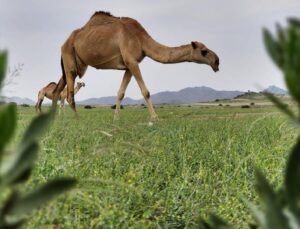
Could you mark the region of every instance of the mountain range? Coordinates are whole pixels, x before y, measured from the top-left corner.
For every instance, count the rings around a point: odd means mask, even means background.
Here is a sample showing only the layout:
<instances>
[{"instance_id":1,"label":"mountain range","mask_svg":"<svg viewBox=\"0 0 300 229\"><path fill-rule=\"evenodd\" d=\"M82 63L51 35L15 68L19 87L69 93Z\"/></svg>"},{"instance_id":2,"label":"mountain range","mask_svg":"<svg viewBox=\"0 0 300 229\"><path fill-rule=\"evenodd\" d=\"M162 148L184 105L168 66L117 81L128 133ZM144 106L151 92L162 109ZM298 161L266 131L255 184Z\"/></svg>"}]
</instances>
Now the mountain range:
<instances>
[{"instance_id":1,"label":"mountain range","mask_svg":"<svg viewBox=\"0 0 300 229\"><path fill-rule=\"evenodd\" d=\"M19 97L15 96L11 97L0 96L0 102L3 101L7 103L11 103L11 102L15 103L19 105L23 104L34 105L35 103L34 101L28 98Z\"/></svg>"},{"instance_id":2,"label":"mountain range","mask_svg":"<svg viewBox=\"0 0 300 229\"><path fill-rule=\"evenodd\" d=\"M273 85L270 86L264 90L264 92L268 92L276 95L288 95L288 92L285 90Z\"/></svg>"},{"instance_id":3,"label":"mountain range","mask_svg":"<svg viewBox=\"0 0 300 229\"><path fill-rule=\"evenodd\" d=\"M178 91L167 91L161 92L151 95L151 97L153 104L185 104L199 102L203 102L214 101L217 99L232 99L236 97L245 93L246 92L240 91L221 91L213 89L209 87L202 86L200 87L188 87ZM116 96L107 96L109 97L91 98L77 102L77 104L86 105L110 105L115 104L116 100ZM14 102L18 104L26 104L33 105L36 103L32 100L27 98L13 97L2 97L0 100L7 102ZM284 95L288 95L287 91L284 90L275 86L271 86L263 90L275 94ZM136 100L129 97L125 97L122 102L122 104L127 105L140 104L145 103L144 99L138 99Z\"/></svg>"},{"instance_id":4,"label":"mountain range","mask_svg":"<svg viewBox=\"0 0 300 229\"><path fill-rule=\"evenodd\" d=\"M245 93L240 91L220 91L207 87L203 86L201 87L191 87L185 88L179 91L167 91L161 92L151 95L151 99L154 104L182 104L187 103L202 102L213 101L217 99L230 99L236 97L236 96ZM77 102L79 104L87 104L91 105L104 104L106 105L115 104L116 100L116 96L111 96L109 97L93 98ZM135 100L126 96L121 103L131 105L136 104L140 104L145 103L144 99Z\"/></svg>"}]
</instances>

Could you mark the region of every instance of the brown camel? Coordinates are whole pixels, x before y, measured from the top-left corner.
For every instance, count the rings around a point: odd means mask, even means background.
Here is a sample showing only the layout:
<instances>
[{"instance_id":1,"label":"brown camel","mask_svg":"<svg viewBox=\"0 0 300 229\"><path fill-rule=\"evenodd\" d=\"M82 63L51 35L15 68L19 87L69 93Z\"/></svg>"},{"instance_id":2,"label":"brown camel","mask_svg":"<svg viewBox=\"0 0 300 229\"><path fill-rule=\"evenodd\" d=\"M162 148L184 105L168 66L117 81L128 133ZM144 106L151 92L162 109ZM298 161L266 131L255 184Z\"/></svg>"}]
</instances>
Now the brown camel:
<instances>
[{"instance_id":1,"label":"brown camel","mask_svg":"<svg viewBox=\"0 0 300 229\"><path fill-rule=\"evenodd\" d=\"M45 96L47 98L53 101L54 96L53 93L57 85L55 82L51 82L45 87L44 87L39 91L38 96L38 100L35 107L37 112L41 112L41 106ZM67 97L67 88L66 88L62 91L61 92L59 98L60 102L60 106L62 110L63 109L65 100ZM85 83L81 82L78 82L75 88L74 93L75 94L79 91L81 87L85 87Z\"/></svg>"},{"instance_id":2,"label":"brown camel","mask_svg":"<svg viewBox=\"0 0 300 229\"><path fill-rule=\"evenodd\" d=\"M95 13L85 25L81 28L73 31L62 47L62 59L61 63L62 67L63 75L55 92L55 102L59 98L59 94L67 83L68 93L67 99L72 109L76 112L74 97L74 82L77 75L81 78L89 65L98 69L107 69L126 70L118 93L115 114L115 118L119 118L120 105L132 76L136 79L149 110L151 120L158 118L152 106L149 92L143 80L139 67L139 63L147 56L154 60L165 64L170 63L191 62L210 65L215 72L219 70L219 58L214 52L206 47L203 43L194 41L188 44L177 47L168 47L156 42L136 20L126 17L116 17L107 12L100 11Z\"/></svg>"}]
</instances>

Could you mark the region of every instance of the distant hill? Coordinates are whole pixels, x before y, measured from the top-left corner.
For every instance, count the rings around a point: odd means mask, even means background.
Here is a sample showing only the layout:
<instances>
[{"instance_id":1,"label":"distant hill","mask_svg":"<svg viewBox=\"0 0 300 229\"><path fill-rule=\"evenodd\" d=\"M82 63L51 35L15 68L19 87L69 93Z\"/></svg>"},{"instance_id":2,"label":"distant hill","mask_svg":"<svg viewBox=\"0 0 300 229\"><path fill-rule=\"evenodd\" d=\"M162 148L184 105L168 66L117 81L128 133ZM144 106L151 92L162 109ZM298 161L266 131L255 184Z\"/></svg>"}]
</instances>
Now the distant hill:
<instances>
[{"instance_id":1,"label":"distant hill","mask_svg":"<svg viewBox=\"0 0 300 229\"><path fill-rule=\"evenodd\" d=\"M264 92L268 92L276 95L288 95L288 92L287 91L276 86L272 85L273 86L270 86L264 90Z\"/></svg>"},{"instance_id":2,"label":"distant hill","mask_svg":"<svg viewBox=\"0 0 300 229\"><path fill-rule=\"evenodd\" d=\"M109 96L107 97L93 98L85 99L87 100L78 101L77 104L86 105L112 105L116 103L117 96ZM135 100L131 98L127 97L125 97L122 102L122 104L132 105L135 104L139 104L139 100Z\"/></svg>"},{"instance_id":3,"label":"distant hill","mask_svg":"<svg viewBox=\"0 0 300 229\"><path fill-rule=\"evenodd\" d=\"M0 101L3 101L7 103L13 102L17 104L17 105L26 104L30 105L34 105L35 103L34 101L28 98L24 98L13 96L15 97L9 97L1 96Z\"/></svg>"},{"instance_id":4,"label":"distant hill","mask_svg":"<svg viewBox=\"0 0 300 229\"><path fill-rule=\"evenodd\" d=\"M246 92L235 97L234 99L255 99L259 97L264 97L264 94L261 92L257 92L250 91Z\"/></svg>"},{"instance_id":5,"label":"distant hill","mask_svg":"<svg viewBox=\"0 0 300 229\"><path fill-rule=\"evenodd\" d=\"M262 96L262 92L254 92L230 91L216 90L209 87L201 86L203 87L188 87L178 91L165 91L161 92L151 95L151 97L153 104L185 104L199 102L206 102L225 99L242 98L253 98L257 96ZM77 101L77 104L86 105L112 105L116 103L116 96L107 96L109 97L91 98L81 101ZM27 98L13 97L2 97L0 100L7 102L14 102L18 104L26 104L33 105L36 103L32 100ZM270 86L264 90L262 90L278 95L288 95L287 91L275 86ZM145 103L144 99L138 99L136 100L129 97L125 97L122 102L122 104L131 105L136 104L140 104Z\"/></svg>"},{"instance_id":6,"label":"distant hill","mask_svg":"<svg viewBox=\"0 0 300 229\"><path fill-rule=\"evenodd\" d=\"M202 102L213 101L217 99L231 99L239 95L245 93L240 91L220 91L207 87L191 87L185 88L179 91L167 91L161 92L151 95L151 97L153 104L164 104L162 103L171 104L180 104L189 103ZM78 104L101 105L111 105L116 103L116 96L111 96L107 97L93 98L77 102ZM144 99L135 100L126 96L122 102L122 103L131 105L134 104L140 104L145 103Z\"/></svg>"},{"instance_id":7,"label":"distant hill","mask_svg":"<svg viewBox=\"0 0 300 229\"><path fill-rule=\"evenodd\" d=\"M289 95L287 91L276 86L272 85L262 91L258 92L249 91L239 95L234 98L237 99L257 99L265 97L264 94L264 92L268 92L275 95L281 95L285 96Z\"/></svg>"},{"instance_id":8,"label":"distant hill","mask_svg":"<svg viewBox=\"0 0 300 229\"><path fill-rule=\"evenodd\" d=\"M200 87L189 87L176 92L162 92L152 95L151 97L154 104L168 103L169 104L179 104L188 103L203 102L214 101L217 99L231 99L237 96L238 95L242 94L245 92L237 91L220 91L207 87L204 86Z\"/></svg>"}]
</instances>

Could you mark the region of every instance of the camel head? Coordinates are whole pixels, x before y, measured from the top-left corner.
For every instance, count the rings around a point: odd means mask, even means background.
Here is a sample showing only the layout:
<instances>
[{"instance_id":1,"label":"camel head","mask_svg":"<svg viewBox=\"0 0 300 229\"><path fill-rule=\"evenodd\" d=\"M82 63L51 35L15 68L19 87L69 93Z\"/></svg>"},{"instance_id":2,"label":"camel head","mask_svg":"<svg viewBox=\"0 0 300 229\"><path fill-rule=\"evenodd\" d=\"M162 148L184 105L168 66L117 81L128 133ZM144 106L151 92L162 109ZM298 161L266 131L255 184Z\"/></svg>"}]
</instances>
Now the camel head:
<instances>
[{"instance_id":1,"label":"camel head","mask_svg":"<svg viewBox=\"0 0 300 229\"><path fill-rule=\"evenodd\" d=\"M85 83L83 82L77 82L77 86L78 88L85 87Z\"/></svg>"},{"instance_id":2,"label":"camel head","mask_svg":"<svg viewBox=\"0 0 300 229\"><path fill-rule=\"evenodd\" d=\"M205 45L200 42L193 42L195 41L191 42L192 48L192 54L191 61L197 63L210 65L215 72L217 72L219 69L219 58L212 50L208 49Z\"/></svg>"}]
</instances>

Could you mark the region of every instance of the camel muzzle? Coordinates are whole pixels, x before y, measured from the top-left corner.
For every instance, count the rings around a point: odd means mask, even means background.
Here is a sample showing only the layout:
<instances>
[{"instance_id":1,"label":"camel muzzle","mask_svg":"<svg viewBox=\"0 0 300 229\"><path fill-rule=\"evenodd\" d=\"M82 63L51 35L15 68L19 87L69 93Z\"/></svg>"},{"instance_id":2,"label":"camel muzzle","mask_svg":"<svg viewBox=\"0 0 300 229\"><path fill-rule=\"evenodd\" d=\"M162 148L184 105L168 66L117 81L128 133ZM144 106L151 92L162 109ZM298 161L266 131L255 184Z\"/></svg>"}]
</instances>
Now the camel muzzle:
<instances>
[{"instance_id":1,"label":"camel muzzle","mask_svg":"<svg viewBox=\"0 0 300 229\"><path fill-rule=\"evenodd\" d=\"M218 72L219 71L219 67L217 66L211 66L214 72Z\"/></svg>"}]
</instances>

